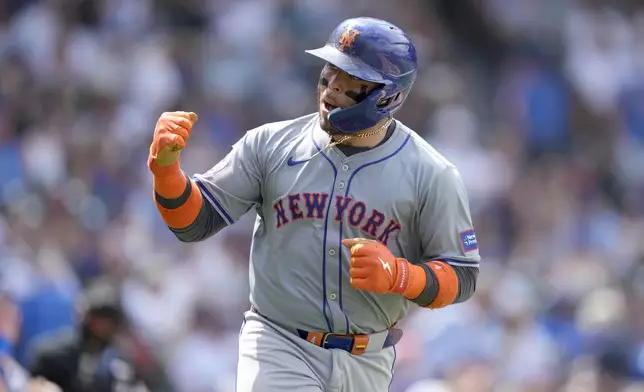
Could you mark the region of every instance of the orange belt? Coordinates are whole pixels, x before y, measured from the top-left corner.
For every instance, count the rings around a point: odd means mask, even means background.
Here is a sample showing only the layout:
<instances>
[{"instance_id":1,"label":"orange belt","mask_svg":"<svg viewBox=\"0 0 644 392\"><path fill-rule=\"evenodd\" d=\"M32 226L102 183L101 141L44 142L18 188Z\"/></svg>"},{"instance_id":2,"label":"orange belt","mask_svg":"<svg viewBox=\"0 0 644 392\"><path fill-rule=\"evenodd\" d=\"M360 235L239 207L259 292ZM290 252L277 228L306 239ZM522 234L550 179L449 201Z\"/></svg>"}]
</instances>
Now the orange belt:
<instances>
[{"instance_id":1,"label":"orange belt","mask_svg":"<svg viewBox=\"0 0 644 392\"><path fill-rule=\"evenodd\" d=\"M386 348L391 347L398 343L402 337L403 333L401 329L393 327L387 330L371 334L339 334L328 332L314 332L297 330L300 337L317 346L327 349L340 349L355 355L361 355L367 352L377 351ZM250 310L261 315L253 305Z\"/></svg>"}]
</instances>

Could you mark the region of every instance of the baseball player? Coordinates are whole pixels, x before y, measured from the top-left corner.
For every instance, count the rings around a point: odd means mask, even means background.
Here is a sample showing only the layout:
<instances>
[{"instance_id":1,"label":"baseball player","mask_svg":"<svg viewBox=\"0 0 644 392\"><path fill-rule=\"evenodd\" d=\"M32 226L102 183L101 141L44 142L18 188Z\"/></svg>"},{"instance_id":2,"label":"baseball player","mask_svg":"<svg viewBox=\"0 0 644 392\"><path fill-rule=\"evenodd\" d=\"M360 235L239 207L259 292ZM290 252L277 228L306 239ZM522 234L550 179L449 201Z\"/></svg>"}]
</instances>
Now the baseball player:
<instances>
[{"instance_id":1,"label":"baseball player","mask_svg":"<svg viewBox=\"0 0 644 392\"><path fill-rule=\"evenodd\" d=\"M396 325L412 307L436 309L467 300L474 293L479 267L478 244L470 216L468 199L458 170L412 130L392 117L407 99L417 74L416 51L408 35L395 25L379 19L362 17L346 20L335 29L324 46L307 52L325 61L318 83L318 111L300 118L265 124L247 132L232 148L229 154L207 172L190 177L180 170L179 157L198 115L191 112L162 113L155 128L148 164L154 178L154 200L162 218L181 242L204 241L252 209L257 213L250 255L250 310L245 313L239 340L237 392L387 391L392 380L396 345L403 333Z\"/></svg>"}]
</instances>

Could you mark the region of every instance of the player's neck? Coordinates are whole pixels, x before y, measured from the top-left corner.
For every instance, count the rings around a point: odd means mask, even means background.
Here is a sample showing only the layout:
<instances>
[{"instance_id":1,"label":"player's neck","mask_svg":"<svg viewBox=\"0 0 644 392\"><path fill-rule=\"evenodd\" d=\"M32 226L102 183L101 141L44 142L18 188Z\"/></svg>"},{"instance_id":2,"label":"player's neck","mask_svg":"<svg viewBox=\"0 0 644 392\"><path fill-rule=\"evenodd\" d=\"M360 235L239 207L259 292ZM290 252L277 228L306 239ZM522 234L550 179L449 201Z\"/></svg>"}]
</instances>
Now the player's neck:
<instances>
[{"instance_id":1,"label":"player's neck","mask_svg":"<svg viewBox=\"0 0 644 392\"><path fill-rule=\"evenodd\" d=\"M375 126L367 129L359 133L362 134L370 134L369 136L361 137L352 137L342 142L343 145L355 147L364 147L369 148L377 146L384 138L386 136L388 127L388 121L383 121ZM341 141L344 136L340 135L332 137L334 141Z\"/></svg>"}]
</instances>

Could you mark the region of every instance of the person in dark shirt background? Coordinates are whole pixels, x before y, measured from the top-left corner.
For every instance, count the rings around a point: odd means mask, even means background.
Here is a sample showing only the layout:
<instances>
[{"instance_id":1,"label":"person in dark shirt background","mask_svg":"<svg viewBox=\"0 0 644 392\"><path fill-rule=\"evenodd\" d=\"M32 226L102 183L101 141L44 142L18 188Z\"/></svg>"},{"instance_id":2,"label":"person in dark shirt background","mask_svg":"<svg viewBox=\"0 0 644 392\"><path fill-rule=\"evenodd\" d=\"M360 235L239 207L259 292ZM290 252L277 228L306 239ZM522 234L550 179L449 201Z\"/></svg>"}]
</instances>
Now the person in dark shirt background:
<instances>
[{"instance_id":1,"label":"person in dark shirt background","mask_svg":"<svg viewBox=\"0 0 644 392\"><path fill-rule=\"evenodd\" d=\"M124 320L117 289L105 282L99 282L90 287L87 293L81 320L76 331L69 333L62 333L41 343L37 348L29 367L32 376L46 379L57 385L65 392L79 392L148 391L138 376L134 367L115 347L114 340Z\"/></svg>"}]
</instances>

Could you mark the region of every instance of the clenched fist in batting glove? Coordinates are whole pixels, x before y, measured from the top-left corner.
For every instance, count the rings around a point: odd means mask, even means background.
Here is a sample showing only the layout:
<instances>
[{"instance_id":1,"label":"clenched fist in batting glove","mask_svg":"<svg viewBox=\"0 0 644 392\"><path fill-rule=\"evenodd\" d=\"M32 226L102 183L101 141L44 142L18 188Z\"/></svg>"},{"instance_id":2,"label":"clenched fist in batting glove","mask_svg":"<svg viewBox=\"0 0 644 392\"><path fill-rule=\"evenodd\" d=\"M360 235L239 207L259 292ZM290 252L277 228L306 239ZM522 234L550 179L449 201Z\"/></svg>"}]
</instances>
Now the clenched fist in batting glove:
<instances>
[{"instance_id":1,"label":"clenched fist in batting glove","mask_svg":"<svg viewBox=\"0 0 644 392\"><path fill-rule=\"evenodd\" d=\"M198 118L197 114L190 112L177 111L175 112L166 112L161 115L157 122L155 129L152 143L150 147L148 166L154 174L159 174L157 169L167 167L172 165L178 161L180 153L185 147L191 131L194 124Z\"/></svg>"},{"instance_id":2,"label":"clenched fist in batting glove","mask_svg":"<svg viewBox=\"0 0 644 392\"><path fill-rule=\"evenodd\" d=\"M343 245L350 249L350 283L353 288L381 294L392 293L406 295L408 290L412 285L413 275L410 271L414 266L403 258L396 258L386 246L378 241L360 238L342 240Z\"/></svg>"}]
</instances>

